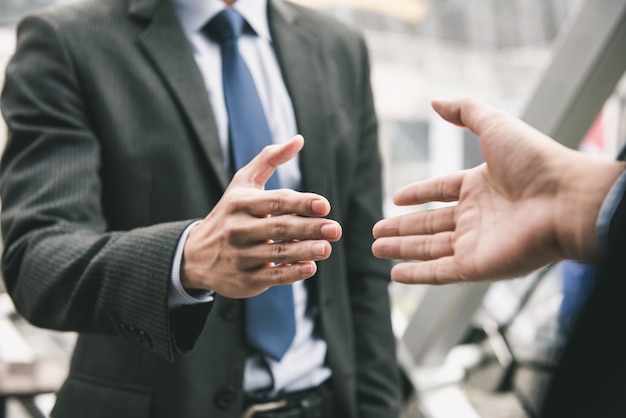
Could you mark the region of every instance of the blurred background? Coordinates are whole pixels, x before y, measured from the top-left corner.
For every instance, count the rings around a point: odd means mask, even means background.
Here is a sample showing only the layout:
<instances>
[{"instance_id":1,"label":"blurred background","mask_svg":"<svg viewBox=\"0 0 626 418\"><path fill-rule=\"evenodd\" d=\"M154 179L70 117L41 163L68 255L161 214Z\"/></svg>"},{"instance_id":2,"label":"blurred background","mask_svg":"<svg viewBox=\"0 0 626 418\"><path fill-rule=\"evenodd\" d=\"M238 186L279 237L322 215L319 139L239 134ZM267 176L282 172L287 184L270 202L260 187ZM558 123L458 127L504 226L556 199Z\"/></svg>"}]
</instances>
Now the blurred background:
<instances>
[{"instance_id":1,"label":"blurred background","mask_svg":"<svg viewBox=\"0 0 626 418\"><path fill-rule=\"evenodd\" d=\"M625 2L616 0L347 0L291 0L305 6L325 11L363 31L370 49L374 93L380 124L380 147L384 161L385 217L417 208L396 208L390 200L395 189L411 182L480 164L482 160L477 140L472 134L441 121L429 107L432 97L471 96L512 112L565 145L605 158L614 158L626 136L626 84L623 80L626 42L625 27ZM510 282L439 287L391 285L394 330L398 339L399 356L405 380L405 417L532 417L573 318L588 289L590 267L566 261ZM40 330L26 324L14 311L0 284L0 417L15 418L47 415L54 399L54 390L64 377L74 335ZM0 81L15 44L14 26L25 11L60 1L49 0L0 0ZM6 140L6 129L0 120L0 149Z\"/></svg>"}]
</instances>

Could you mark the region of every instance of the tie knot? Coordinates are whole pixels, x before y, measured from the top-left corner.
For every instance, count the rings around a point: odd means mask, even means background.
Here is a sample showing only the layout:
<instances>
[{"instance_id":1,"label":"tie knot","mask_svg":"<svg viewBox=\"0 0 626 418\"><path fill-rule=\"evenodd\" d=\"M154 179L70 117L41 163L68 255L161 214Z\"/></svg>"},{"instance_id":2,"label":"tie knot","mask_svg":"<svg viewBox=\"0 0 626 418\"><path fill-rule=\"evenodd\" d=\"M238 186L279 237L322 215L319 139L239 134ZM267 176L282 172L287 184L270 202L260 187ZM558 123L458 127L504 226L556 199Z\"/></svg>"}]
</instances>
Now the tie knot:
<instances>
[{"instance_id":1,"label":"tie knot","mask_svg":"<svg viewBox=\"0 0 626 418\"><path fill-rule=\"evenodd\" d=\"M220 43L224 43L230 41L236 41L242 33L246 24L246 22L242 15L232 8L231 7L227 7L212 18L208 23L206 27L206 31L211 38Z\"/></svg>"}]
</instances>

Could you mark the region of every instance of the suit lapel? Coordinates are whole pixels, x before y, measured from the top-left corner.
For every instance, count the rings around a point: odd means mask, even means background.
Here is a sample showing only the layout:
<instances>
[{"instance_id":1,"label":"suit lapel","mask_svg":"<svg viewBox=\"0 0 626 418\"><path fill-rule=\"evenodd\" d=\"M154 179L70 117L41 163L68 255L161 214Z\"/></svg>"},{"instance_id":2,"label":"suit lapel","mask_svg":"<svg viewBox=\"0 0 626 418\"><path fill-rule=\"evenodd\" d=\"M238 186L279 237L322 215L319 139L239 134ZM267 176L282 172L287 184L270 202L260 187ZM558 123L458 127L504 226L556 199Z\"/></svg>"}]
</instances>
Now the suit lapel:
<instances>
[{"instance_id":1,"label":"suit lapel","mask_svg":"<svg viewBox=\"0 0 626 418\"><path fill-rule=\"evenodd\" d=\"M326 124L329 109L327 91L323 68L323 55L314 35L297 26L297 15L280 0L269 0L269 21L274 46L293 105L298 129L305 139L305 145L300 154L300 166L302 177L302 190L318 193L330 199L332 205L331 160L332 156ZM330 272L337 267L335 263L319 263L317 280L306 280L312 299L324 300L335 287L337 282L332 279L336 276Z\"/></svg>"},{"instance_id":2,"label":"suit lapel","mask_svg":"<svg viewBox=\"0 0 626 418\"><path fill-rule=\"evenodd\" d=\"M327 104L326 87L323 75L323 57L314 35L297 26L297 15L280 0L269 2L268 17L274 46L294 108L298 129L305 139L305 145L300 155L300 165L303 182L303 190L311 191L328 196L330 190L329 175L329 158L330 154L325 123L326 119Z\"/></svg>"},{"instance_id":3,"label":"suit lapel","mask_svg":"<svg viewBox=\"0 0 626 418\"><path fill-rule=\"evenodd\" d=\"M182 113L188 120L193 129L208 160L221 184L225 188L229 182L225 169L215 121L202 76L195 61L188 41L169 2L153 0L139 0L132 2L128 12L136 17L152 19L150 23L139 37L139 43L160 72L182 109Z\"/></svg>"}]
</instances>

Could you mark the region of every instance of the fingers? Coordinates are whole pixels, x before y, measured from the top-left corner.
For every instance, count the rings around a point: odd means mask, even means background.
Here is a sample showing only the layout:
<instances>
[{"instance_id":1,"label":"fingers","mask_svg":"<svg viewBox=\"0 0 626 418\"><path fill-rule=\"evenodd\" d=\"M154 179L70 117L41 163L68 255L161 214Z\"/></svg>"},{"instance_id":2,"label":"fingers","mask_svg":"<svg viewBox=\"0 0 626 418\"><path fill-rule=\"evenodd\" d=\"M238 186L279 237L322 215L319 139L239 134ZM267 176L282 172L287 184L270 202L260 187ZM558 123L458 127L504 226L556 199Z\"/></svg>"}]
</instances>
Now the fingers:
<instances>
[{"instance_id":1,"label":"fingers","mask_svg":"<svg viewBox=\"0 0 626 418\"><path fill-rule=\"evenodd\" d=\"M376 239L372 245L372 253L379 258L402 260L428 260L426 261L398 263L392 270L392 280L403 283L418 283L441 284L450 279L452 272L452 263L456 207L451 206L433 210L421 211L379 221L373 228L373 234Z\"/></svg>"},{"instance_id":2,"label":"fingers","mask_svg":"<svg viewBox=\"0 0 626 418\"><path fill-rule=\"evenodd\" d=\"M304 261L292 264L280 264L270 265L258 270L251 275L248 276L250 280L255 282L257 286L262 283L263 291L264 290L271 286L291 284L312 277L317 271L317 266L315 262L311 261Z\"/></svg>"},{"instance_id":3,"label":"fingers","mask_svg":"<svg viewBox=\"0 0 626 418\"><path fill-rule=\"evenodd\" d=\"M237 192L229 195L229 200L234 210L244 212L254 216L263 217L269 214L276 215L295 214L312 217L320 217L328 215L331 208L330 204L326 198L318 194L298 192L293 190L285 189L261 191L246 189L241 189Z\"/></svg>"},{"instance_id":4,"label":"fingers","mask_svg":"<svg viewBox=\"0 0 626 418\"><path fill-rule=\"evenodd\" d=\"M265 267L274 264L292 264L312 262L325 260L331 255L332 247L328 241L320 240L311 240L307 241L293 241L271 242L252 246L245 249L246 257L239 257L238 271L250 271Z\"/></svg>"},{"instance_id":5,"label":"fingers","mask_svg":"<svg viewBox=\"0 0 626 418\"><path fill-rule=\"evenodd\" d=\"M417 235L434 234L445 231L453 231L455 223L454 219L456 211L456 206L450 206L432 210L427 210L411 213L405 215L389 218L377 222L373 229L374 238Z\"/></svg>"},{"instance_id":6,"label":"fingers","mask_svg":"<svg viewBox=\"0 0 626 418\"><path fill-rule=\"evenodd\" d=\"M266 264L257 268L239 272L229 277L229 280L221 283L218 288L212 288L220 295L233 298L245 298L255 296L273 286L290 284L310 278L317 272L317 264L313 261L303 261L291 264Z\"/></svg>"},{"instance_id":7,"label":"fingers","mask_svg":"<svg viewBox=\"0 0 626 418\"><path fill-rule=\"evenodd\" d=\"M265 184L279 166L296 156L304 146L304 138L300 135L296 135L289 141L283 144L276 144L267 146L249 163L238 171L230 184L259 188L263 188Z\"/></svg>"},{"instance_id":8,"label":"fingers","mask_svg":"<svg viewBox=\"0 0 626 418\"><path fill-rule=\"evenodd\" d=\"M377 258L398 259L426 260L452 255L452 243L455 220L456 207L452 206L431 210L416 212L379 221L373 228L373 234L376 239L372 245L372 252Z\"/></svg>"},{"instance_id":9,"label":"fingers","mask_svg":"<svg viewBox=\"0 0 626 418\"><path fill-rule=\"evenodd\" d=\"M288 284L307 279L313 276L317 271L316 261L327 259L332 251L330 243L326 241L291 241L259 244L244 248L230 247L224 250L223 258L230 260L230 266L226 281L222 276L218 281L214 281L210 288L224 296L237 298L254 296L272 286Z\"/></svg>"},{"instance_id":10,"label":"fingers","mask_svg":"<svg viewBox=\"0 0 626 418\"><path fill-rule=\"evenodd\" d=\"M449 202L458 200L462 184L468 170L462 171L410 184L401 188L394 193L394 203L401 206L414 205L437 201L442 202Z\"/></svg>"},{"instance_id":11,"label":"fingers","mask_svg":"<svg viewBox=\"0 0 626 418\"><path fill-rule=\"evenodd\" d=\"M223 232L229 244L241 247L270 241L321 240L336 242L341 238L342 228L338 222L328 219L309 218L291 215L278 216L261 218L250 218L229 224Z\"/></svg>"},{"instance_id":12,"label":"fingers","mask_svg":"<svg viewBox=\"0 0 626 418\"><path fill-rule=\"evenodd\" d=\"M292 264L300 262L327 260L331 253L331 242L336 242L341 238L342 229L339 223L329 219L304 217L291 215L286 215L267 217L237 217L236 221L223 223L220 235L225 241L222 247L226 253L222 259L231 260L236 271L246 271L259 268L270 263Z\"/></svg>"},{"instance_id":13,"label":"fingers","mask_svg":"<svg viewBox=\"0 0 626 418\"><path fill-rule=\"evenodd\" d=\"M406 284L418 284L441 285L460 282L464 280L460 274L452 256L449 256L429 261L407 262L396 264L391 271L391 277L393 281Z\"/></svg>"},{"instance_id":14,"label":"fingers","mask_svg":"<svg viewBox=\"0 0 626 418\"><path fill-rule=\"evenodd\" d=\"M453 232L443 232L435 235L423 235L399 237L379 238L372 245L372 252L377 258L408 260L430 260L453 255Z\"/></svg>"}]
</instances>

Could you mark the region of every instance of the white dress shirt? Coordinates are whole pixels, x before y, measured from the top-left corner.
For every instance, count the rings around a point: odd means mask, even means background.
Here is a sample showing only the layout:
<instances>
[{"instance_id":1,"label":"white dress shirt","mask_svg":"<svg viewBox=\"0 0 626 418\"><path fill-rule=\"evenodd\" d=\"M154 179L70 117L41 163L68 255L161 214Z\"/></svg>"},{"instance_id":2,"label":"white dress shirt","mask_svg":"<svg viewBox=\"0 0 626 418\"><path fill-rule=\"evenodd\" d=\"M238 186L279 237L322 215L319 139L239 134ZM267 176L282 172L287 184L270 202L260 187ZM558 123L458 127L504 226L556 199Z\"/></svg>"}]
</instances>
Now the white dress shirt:
<instances>
[{"instance_id":1,"label":"white dress shirt","mask_svg":"<svg viewBox=\"0 0 626 418\"><path fill-rule=\"evenodd\" d=\"M303 282L293 284L296 320L296 335L292 344L280 362L256 355L247 359L244 375L244 390L249 391L273 387L273 392L300 390L316 386L328 378L332 372L324 364L327 347L326 342L313 334L315 321L311 309L307 310L308 291ZM237 0L233 6L247 21L258 36L244 33L239 40L239 49L249 68L256 85L275 143L285 142L297 133L294 111L273 49L267 16L267 0ZM228 117L223 95L220 47L201 31L209 20L227 6L220 0L173 0L179 19L192 47L195 59L203 76L216 121L225 164L229 164L228 127ZM172 290L170 294L170 308L193 303L210 303L213 299L213 293L190 296L181 286L179 274L182 251L187 234L194 225L190 225L180 241L172 272ZM297 157L280 166L278 172L282 187L299 190L301 178ZM231 172L231 167L226 166L227 172Z\"/></svg>"}]
</instances>

